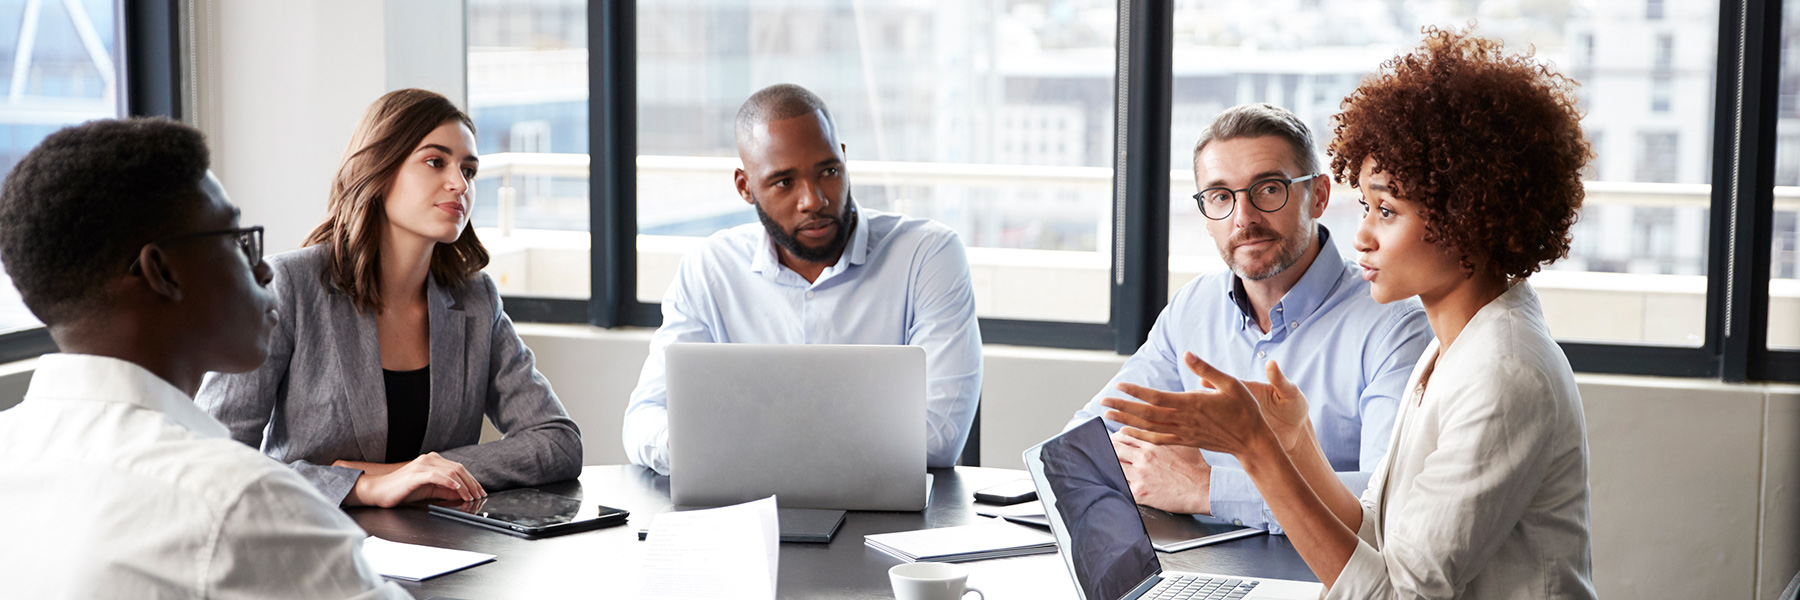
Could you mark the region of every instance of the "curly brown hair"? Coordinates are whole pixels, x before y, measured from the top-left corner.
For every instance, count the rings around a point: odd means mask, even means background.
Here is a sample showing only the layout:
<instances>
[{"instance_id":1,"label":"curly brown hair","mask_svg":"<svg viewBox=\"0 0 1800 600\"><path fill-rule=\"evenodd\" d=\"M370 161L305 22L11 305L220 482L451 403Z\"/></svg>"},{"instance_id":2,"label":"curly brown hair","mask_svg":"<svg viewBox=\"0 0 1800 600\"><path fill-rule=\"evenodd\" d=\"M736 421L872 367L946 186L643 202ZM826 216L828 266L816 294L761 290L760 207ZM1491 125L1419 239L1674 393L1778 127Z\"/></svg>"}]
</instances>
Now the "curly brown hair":
<instances>
[{"instance_id":1,"label":"curly brown hair","mask_svg":"<svg viewBox=\"0 0 1800 600\"><path fill-rule=\"evenodd\" d=\"M1582 129L1573 89L1578 84L1523 55L1505 53L1500 41L1473 36L1471 32L1427 27L1421 47L1383 63L1381 72L1366 80L1342 102L1344 111L1334 117L1334 139L1328 150L1335 177L1355 187L1364 159L1373 159L1376 170L1390 174L1394 196L1418 208L1426 224L1426 240L1457 254L1465 273L1473 274L1475 262L1485 259L1484 272L1510 280L1524 278L1569 253L1571 229L1584 199L1581 169L1593 155Z\"/></svg>"}]
</instances>

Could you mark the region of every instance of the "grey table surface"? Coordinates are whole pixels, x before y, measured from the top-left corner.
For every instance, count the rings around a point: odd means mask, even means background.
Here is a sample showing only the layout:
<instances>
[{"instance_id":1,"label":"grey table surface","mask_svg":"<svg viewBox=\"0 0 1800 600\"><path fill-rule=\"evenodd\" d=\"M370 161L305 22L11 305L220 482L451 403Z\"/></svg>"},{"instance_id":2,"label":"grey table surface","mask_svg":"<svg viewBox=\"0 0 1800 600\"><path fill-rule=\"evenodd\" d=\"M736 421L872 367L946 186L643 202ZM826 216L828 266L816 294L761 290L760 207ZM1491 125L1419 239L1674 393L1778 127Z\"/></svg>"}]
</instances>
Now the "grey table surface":
<instances>
[{"instance_id":1,"label":"grey table surface","mask_svg":"<svg viewBox=\"0 0 1800 600\"><path fill-rule=\"evenodd\" d=\"M400 582L416 596L475 600L501 598L637 598L636 577L645 547L636 534L659 513L672 509L667 478L637 466L586 466L578 480L535 486L545 491L580 498L585 505L606 505L632 511L627 525L537 540L524 539L433 516L421 507L347 509L351 517L370 534L393 541L497 554L497 561L420 582ZM864 535L969 524L988 519L975 514L974 490L1027 477L1024 471L973 467L934 470L931 506L921 513L887 512L852 512L831 544L782 543L779 559L778 595L783 598L892 598L886 570L902 561L865 546ZM1160 556L1166 570L1317 581L1285 537L1262 535ZM989 600L1016 598L1076 598L1074 587L1059 554L1040 555L963 563L971 569L970 585L982 589Z\"/></svg>"}]
</instances>

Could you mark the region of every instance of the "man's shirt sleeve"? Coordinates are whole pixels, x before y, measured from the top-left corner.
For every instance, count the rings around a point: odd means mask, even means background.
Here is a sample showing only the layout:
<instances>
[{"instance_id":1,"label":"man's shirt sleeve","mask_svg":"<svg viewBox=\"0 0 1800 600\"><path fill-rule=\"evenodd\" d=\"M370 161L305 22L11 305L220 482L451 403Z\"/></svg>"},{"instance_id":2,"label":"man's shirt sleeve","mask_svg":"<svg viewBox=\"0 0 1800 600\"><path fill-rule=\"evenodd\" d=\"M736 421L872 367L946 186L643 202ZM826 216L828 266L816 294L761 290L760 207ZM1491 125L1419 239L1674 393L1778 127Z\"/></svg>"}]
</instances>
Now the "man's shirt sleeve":
<instances>
[{"instance_id":1,"label":"man's shirt sleeve","mask_svg":"<svg viewBox=\"0 0 1800 600\"><path fill-rule=\"evenodd\" d=\"M663 323L653 335L637 387L633 390L623 421L622 441L626 454L632 463L652 469L663 476L669 474L666 380L664 351L670 344L678 342L719 342L711 326L711 304L705 284L702 253L685 256L661 304Z\"/></svg>"},{"instance_id":2,"label":"man's shirt sleeve","mask_svg":"<svg viewBox=\"0 0 1800 600\"><path fill-rule=\"evenodd\" d=\"M1424 350L1428 347L1434 337L1423 309L1413 304L1411 309L1398 314L1384 335L1372 339L1364 362L1371 367L1370 381L1361 399L1362 422L1360 468L1364 472L1373 472L1391 445L1392 432L1397 416L1399 404L1406 395L1405 387ZM1351 491L1360 496L1363 488L1354 486Z\"/></svg>"},{"instance_id":3,"label":"man's shirt sleeve","mask_svg":"<svg viewBox=\"0 0 1800 600\"><path fill-rule=\"evenodd\" d=\"M208 587L201 596L221 599L236 598L359 599L412 597L395 583L385 581L362 556L361 549L366 533L303 480L290 472L280 470L250 483L223 516L203 578Z\"/></svg>"},{"instance_id":4,"label":"man's shirt sleeve","mask_svg":"<svg viewBox=\"0 0 1800 600\"><path fill-rule=\"evenodd\" d=\"M1192 286L1182 290L1160 313L1144 344L1127 360L1120 370L1089 402L1076 412L1062 430L1066 431L1096 417L1100 417L1108 410L1099 403L1105 398L1132 399L1116 389L1118 384L1127 382L1158 390L1183 391L1180 369L1184 368L1169 332L1182 330L1186 316L1180 309L1186 302L1186 296L1192 292ZM1112 421L1103 421L1109 431L1117 431L1122 425Z\"/></svg>"},{"instance_id":5,"label":"man's shirt sleeve","mask_svg":"<svg viewBox=\"0 0 1800 600\"><path fill-rule=\"evenodd\" d=\"M922 251L912 292L913 296L906 343L922 347L926 352L927 466L934 468L950 467L955 465L967 440L979 399L982 376L981 340L968 264L962 243L955 234L947 232L940 241Z\"/></svg>"}]
</instances>

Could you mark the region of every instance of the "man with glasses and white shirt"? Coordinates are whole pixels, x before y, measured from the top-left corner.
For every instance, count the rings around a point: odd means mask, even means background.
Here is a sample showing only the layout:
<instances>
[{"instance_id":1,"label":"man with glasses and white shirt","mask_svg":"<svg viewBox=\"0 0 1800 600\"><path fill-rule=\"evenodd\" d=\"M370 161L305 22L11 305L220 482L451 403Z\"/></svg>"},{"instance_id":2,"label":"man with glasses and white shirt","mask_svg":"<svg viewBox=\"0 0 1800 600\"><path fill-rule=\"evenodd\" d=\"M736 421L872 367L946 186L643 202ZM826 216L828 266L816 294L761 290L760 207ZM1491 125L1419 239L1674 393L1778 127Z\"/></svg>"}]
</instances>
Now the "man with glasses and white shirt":
<instances>
[{"instance_id":1,"label":"man with glasses and white shirt","mask_svg":"<svg viewBox=\"0 0 1800 600\"><path fill-rule=\"evenodd\" d=\"M27 306L44 323L62 352L40 357L23 403L0 414L0 538L0 579L7 595L26 598L408 598L407 592L376 574L359 552L366 534L290 469L231 439L223 426L193 404L192 398L207 371L243 372L263 362L278 315L267 287L273 275L261 258L262 227L239 227L238 213L207 168L208 153L200 132L167 119L98 120L53 133L16 165L0 191L0 258Z\"/></svg>"},{"instance_id":2,"label":"man with glasses and white shirt","mask_svg":"<svg viewBox=\"0 0 1800 600\"><path fill-rule=\"evenodd\" d=\"M1322 445L1336 472L1358 494L1386 451L1405 382L1430 338L1429 326L1417 300L1381 305L1372 300L1357 265L1341 256L1328 230L1316 221L1327 207L1332 183L1318 163L1310 130L1288 110L1259 103L1236 106L1223 111L1201 135L1193 155L1198 207L1229 271L1204 274L1181 288L1159 316L1147 340L1103 390L1071 419L1065 429L1102 415L1101 397L1126 398L1115 386L1125 382L1163 390L1194 390L1204 385L1182 358L1189 352L1237 378L1264 381L1267 364L1274 360L1291 380L1302 383ZM1119 423L1107 422L1123 467L1138 503L1181 514L1208 514L1239 524L1282 532L1254 486L1232 456L1176 446L1157 446L1117 433Z\"/></svg>"}]
</instances>

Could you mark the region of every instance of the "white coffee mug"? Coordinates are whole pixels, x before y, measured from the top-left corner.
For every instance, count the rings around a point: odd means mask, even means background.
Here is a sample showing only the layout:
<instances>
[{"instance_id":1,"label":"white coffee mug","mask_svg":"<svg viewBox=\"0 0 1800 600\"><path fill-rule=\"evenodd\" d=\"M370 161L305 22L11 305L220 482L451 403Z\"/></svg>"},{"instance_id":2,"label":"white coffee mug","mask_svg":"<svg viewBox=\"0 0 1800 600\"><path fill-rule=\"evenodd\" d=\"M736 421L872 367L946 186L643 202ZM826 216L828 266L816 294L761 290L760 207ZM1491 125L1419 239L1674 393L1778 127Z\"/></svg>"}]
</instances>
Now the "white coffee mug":
<instances>
[{"instance_id":1,"label":"white coffee mug","mask_svg":"<svg viewBox=\"0 0 1800 600\"><path fill-rule=\"evenodd\" d=\"M931 562L917 562L894 566L889 571L890 579L897 600L958 600L971 591L984 600L985 596L977 589L965 587L969 572L965 567L955 564Z\"/></svg>"}]
</instances>

